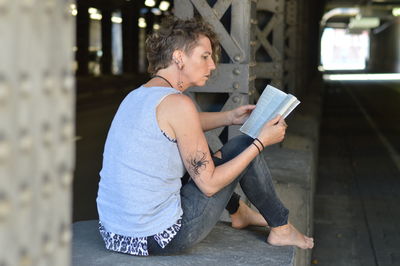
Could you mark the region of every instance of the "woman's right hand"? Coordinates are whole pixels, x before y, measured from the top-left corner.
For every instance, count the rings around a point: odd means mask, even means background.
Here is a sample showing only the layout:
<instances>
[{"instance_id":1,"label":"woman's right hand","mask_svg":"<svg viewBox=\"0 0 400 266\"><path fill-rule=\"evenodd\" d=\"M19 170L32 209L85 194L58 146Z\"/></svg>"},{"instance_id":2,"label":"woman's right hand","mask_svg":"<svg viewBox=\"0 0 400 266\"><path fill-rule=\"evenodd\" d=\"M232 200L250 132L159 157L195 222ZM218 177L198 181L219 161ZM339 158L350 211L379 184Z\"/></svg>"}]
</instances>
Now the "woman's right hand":
<instances>
[{"instance_id":1,"label":"woman's right hand","mask_svg":"<svg viewBox=\"0 0 400 266\"><path fill-rule=\"evenodd\" d=\"M287 126L286 122L284 120L281 115L277 115L276 117L266 123L265 124L262 129L258 137L259 140L266 146L281 142L284 139Z\"/></svg>"}]
</instances>

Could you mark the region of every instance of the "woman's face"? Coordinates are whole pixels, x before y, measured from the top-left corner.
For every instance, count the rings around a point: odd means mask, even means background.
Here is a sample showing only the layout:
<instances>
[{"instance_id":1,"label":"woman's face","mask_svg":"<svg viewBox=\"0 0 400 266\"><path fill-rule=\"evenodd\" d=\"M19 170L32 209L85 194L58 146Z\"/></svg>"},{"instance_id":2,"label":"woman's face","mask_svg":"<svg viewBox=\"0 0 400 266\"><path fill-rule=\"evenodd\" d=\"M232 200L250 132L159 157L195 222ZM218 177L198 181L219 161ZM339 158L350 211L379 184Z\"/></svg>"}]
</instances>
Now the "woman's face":
<instances>
[{"instance_id":1,"label":"woman's face","mask_svg":"<svg viewBox=\"0 0 400 266\"><path fill-rule=\"evenodd\" d=\"M188 84L189 87L194 86L204 86L206 82L209 78L211 74L211 71L215 69L215 64L212 58L212 49L210 41L207 37L201 35L198 40L198 45L194 47L190 54L183 53L182 59L184 66L182 70L182 75L184 78L184 82Z\"/></svg>"}]
</instances>

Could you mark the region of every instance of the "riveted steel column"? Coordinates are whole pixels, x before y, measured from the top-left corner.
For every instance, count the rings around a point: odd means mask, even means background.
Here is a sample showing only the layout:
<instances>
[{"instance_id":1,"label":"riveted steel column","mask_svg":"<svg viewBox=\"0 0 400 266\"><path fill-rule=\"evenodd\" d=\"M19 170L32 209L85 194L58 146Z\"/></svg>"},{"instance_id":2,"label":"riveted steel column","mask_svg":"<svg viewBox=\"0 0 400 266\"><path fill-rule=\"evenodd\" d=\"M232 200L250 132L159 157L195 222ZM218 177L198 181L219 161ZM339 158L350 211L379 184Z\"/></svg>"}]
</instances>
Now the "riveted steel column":
<instances>
[{"instance_id":1,"label":"riveted steel column","mask_svg":"<svg viewBox=\"0 0 400 266\"><path fill-rule=\"evenodd\" d=\"M285 7L285 0L278 0L274 1L264 0L259 0L257 4L257 11L258 25L256 31L257 42L256 49L256 60L257 67L256 73L257 79L265 80L269 80L271 84L283 90L284 58L284 39L285 21L284 17ZM269 83L258 82L261 90Z\"/></svg>"},{"instance_id":2,"label":"riveted steel column","mask_svg":"<svg viewBox=\"0 0 400 266\"><path fill-rule=\"evenodd\" d=\"M216 1L196 0L175 0L175 15L181 18L189 18L194 16L195 12L201 15L204 20L211 24L218 35L221 45L227 56L227 61L219 64L206 86L198 88L193 88L189 89L191 97L196 100L196 93L200 92L217 93L228 93L229 97L223 105L222 110L229 110L249 102L249 92L254 91L254 82L253 67L255 66L254 59L254 42L255 14L256 2L252 0L220 0ZM212 150L216 151L223 145L219 137L223 129L217 129L206 133ZM229 138L237 134L237 126L229 127ZM224 16L229 21L228 25L220 21ZM210 6L209 2L213 2L213 7Z\"/></svg>"},{"instance_id":3,"label":"riveted steel column","mask_svg":"<svg viewBox=\"0 0 400 266\"><path fill-rule=\"evenodd\" d=\"M308 73L309 73L308 65L309 57L308 55L310 52L308 48L309 40L309 30L308 32L309 24L308 12L309 8L309 1L305 0L301 0L298 5L299 35L299 54L300 54L298 71L302 71L302 73L299 77L298 81L302 89L305 86L307 86L307 82L309 77Z\"/></svg>"},{"instance_id":4,"label":"riveted steel column","mask_svg":"<svg viewBox=\"0 0 400 266\"><path fill-rule=\"evenodd\" d=\"M298 30L298 0L287 0L285 6L285 21L286 25L285 32L285 63L284 70L285 68L284 81L284 86L286 91L296 95L298 90L298 85L296 81L298 76L299 57L298 49L299 45Z\"/></svg>"},{"instance_id":5,"label":"riveted steel column","mask_svg":"<svg viewBox=\"0 0 400 266\"><path fill-rule=\"evenodd\" d=\"M74 20L69 11L69 5L73 2L62 0L35 1L0 1L0 163L0 265L70 265L71 182L74 165L74 109L75 96L74 75L72 71L74 36Z\"/></svg>"}]
</instances>

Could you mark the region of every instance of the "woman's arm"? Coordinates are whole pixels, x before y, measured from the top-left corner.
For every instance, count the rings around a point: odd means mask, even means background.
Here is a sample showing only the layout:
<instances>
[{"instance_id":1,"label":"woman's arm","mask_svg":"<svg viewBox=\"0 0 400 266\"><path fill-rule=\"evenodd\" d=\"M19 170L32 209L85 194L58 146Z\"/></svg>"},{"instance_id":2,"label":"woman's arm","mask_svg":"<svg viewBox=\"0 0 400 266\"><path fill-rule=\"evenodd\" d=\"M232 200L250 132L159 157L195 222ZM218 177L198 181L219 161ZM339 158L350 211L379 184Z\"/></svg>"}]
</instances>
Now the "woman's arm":
<instances>
[{"instance_id":1,"label":"woman's arm","mask_svg":"<svg viewBox=\"0 0 400 266\"><path fill-rule=\"evenodd\" d=\"M201 125L202 130L205 131L211 130L217 128L231 125L230 117L229 116L229 112L225 111L226 112L201 112L199 113L199 117Z\"/></svg>"},{"instance_id":2,"label":"woman's arm","mask_svg":"<svg viewBox=\"0 0 400 266\"><path fill-rule=\"evenodd\" d=\"M199 114L190 98L184 95L169 95L162 103L164 112L169 124L173 130L176 137L180 153L188 172L201 191L207 196L211 196L230 183L236 178L259 153L255 146L251 145L235 158L215 168L202 128ZM274 125L280 119L274 119L277 121L271 121L259 137L262 142L263 140L264 145L269 145L281 141L284 136L285 127L279 123Z\"/></svg>"},{"instance_id":3,"label":"woman's arm","mask_svg":"<svg viewBox=\"0 0 400 266\"><path fill-rule=\"evenodd\" d=\"M251 112L255 107L255 105L244 105L229 111L219 112L200 112L199 117L201 125L202 131L206 131L225 126L228 126L238 124L242 124L247 118Z\"/></svg>"}]
</instances>

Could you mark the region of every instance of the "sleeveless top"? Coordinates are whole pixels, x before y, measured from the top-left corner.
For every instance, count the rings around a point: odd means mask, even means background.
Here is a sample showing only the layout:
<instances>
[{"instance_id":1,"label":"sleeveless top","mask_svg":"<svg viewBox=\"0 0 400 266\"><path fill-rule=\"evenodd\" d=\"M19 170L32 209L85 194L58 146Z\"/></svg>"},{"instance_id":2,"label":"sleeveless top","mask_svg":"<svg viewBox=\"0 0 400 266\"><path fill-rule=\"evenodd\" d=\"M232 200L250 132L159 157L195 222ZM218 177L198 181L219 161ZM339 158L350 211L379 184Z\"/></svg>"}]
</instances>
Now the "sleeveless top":
<instances>
[{"instance_id":1,"label":"sleeveless top","mask_svg":"<svg viewBox=\"0 0 400 266\"><path fill-rule=\"evenodd\" d=\"M138 239L156 235L172 227L180 229L176 226L182 214L180 196L181 178L186 171L178 149L176 141L168 140L157 124L156 111L157 106L166 96L181 92L173 88L161 87L146 87L142 86L128 94L121 104L112 122L107 138L103 155L103 166L100 172L100 179L97 200L97 205L101 227L104 231L115 235Z\"/></svg>"}]
</instances>

